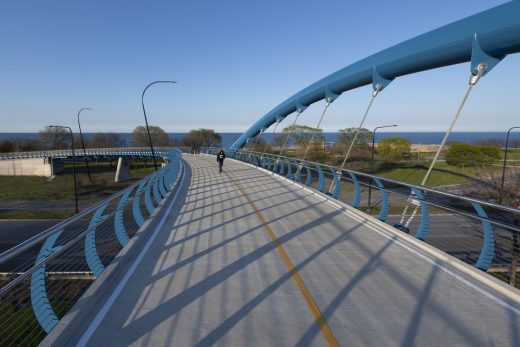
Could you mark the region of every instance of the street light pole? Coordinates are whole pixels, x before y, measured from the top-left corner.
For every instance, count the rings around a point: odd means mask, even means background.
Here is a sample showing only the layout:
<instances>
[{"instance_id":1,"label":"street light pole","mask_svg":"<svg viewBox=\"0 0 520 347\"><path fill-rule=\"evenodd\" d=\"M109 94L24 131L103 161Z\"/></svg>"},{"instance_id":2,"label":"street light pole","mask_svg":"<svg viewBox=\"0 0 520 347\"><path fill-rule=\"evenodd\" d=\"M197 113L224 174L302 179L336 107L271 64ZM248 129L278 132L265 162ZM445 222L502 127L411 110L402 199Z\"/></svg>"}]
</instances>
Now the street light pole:
<instances>
[{"instance_id":1,"label":"street light pole","mask_svg":"<svg viewBox=\"0 0 520 347\"><path fill-rule=\"evenodd\" d=\"M78 195L76 179L76 168L75 157L73 133L71 128L66 126L54 125L49 125L49 128L61 128L68 129L70 133L71 139L71 146L73 162L73 179L74 185L75 203L75 207L76 215L79 211L78 204Z\"/></svg>"},{"instance_id":2,"label":"street light pole","mask_svg":"<svg viewBox=\"0 0 520 347\"><path fill-rule=\"evenodd\" d=\"M371 174L373 175L375 174L374 169L374 157L375 139L375 135L377 130L381 128L395 127L398 125L386 125L384 126L380 126L375 128L373 131L372 147L371 152ZM369 185L368 200L367 205L367 209L370 208L371 200L371 185Z\"/></svg>"},{"instance_id":3,"label":"street light pole","mask_svg":"<svg viewBox=\"0 0 520 347\"><path fill-rule=\"evenodd\" d=\"M505 172L507 159L508 151L508 144L510 133L513 129L520 129L520 126L514 126L516 127L512 127L508 130L506 138L505 151L503 165L502 176L501 181L500 194L499 203L502 204L503 198L503 193L505 177Z\"/></svg>"},{"instance_id":4,"label":"street light pole","mask_svg":"<svg viewBox=\"0 0 520 347\"><path fill-rule=\"evenodd\" d=\"M93 110L90 108L81 108L78 113L77 118L80 135L81 142L84 156L85 165L86 165L89 182L92 183L90 170L89 167L87 158L86 153L84 141L82 134L82 131L80 121L80 115L83 110Z\"/></svg>"},{"instance_id":5,"label":"street light pole","mask_svg":"<svg viewBox=\"0 0 520 347\"><path fill-rule=\"evenodd\" d=\"M161 83L176 83L176 81L155 81L146 86L147 87L143 90L142 97L142 107L145 120L146 128L147 133L152 154L155 170L156 171L158 170L154 149L149 129L144 103L144 96L147 89L154 84Z\"/></svg>"}]
</instances>

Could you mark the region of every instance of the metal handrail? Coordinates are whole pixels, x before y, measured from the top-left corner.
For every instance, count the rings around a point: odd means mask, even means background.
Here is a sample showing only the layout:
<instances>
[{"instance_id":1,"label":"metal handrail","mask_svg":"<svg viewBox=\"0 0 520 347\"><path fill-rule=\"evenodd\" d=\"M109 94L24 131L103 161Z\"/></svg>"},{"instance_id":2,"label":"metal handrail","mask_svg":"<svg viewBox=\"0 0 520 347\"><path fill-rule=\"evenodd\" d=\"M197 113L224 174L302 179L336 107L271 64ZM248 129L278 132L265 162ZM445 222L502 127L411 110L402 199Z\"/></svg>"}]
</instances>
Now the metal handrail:
<instances>
[{"instance_id":1,"label":"metal handrail","mask_svg":"<svg viewBox=\"0 0 520 347\"><path fill-rule=\"evenodd\" d=\"M346 169L341 169L334 166L307 160L303 161L301 159L267 153L257 152L253 151L241 150L240 152L247 154L252 154L262 156L269 156L277 158L281 160L286 159L290 159L300 163L301 167L307 163L315 165L331 167L335 169L342 172L342 179L353 182L351 178L343 176L343 172L351 172L357 175L372 179L375 178L383 182L390 183L402 187L419 189L423 191L463 201L469 204L474 203L480 204L503 211L515 214L520 214L520 210L512 207L499 205L473 198L458 195L420 186L405 183L377 176ZM449 206L443 205L432 201L424 200L427 204L444 210L450 212L476 220L481 221L486 221L496 226L520 233L520 227L502 222L498 220L487 217L483 217L477 214L473 214L465 211L456 209ZM370 183L359 181L361 185L407 198L410 197L410 193L405 193L389 189L385 187L379 187ZM324 175L331 176L329 172L324 171ZM309 166L309 170L316 171L312 166Z\"/></svg>"},{"instance_id":2,"label":"metal handrail","mask_svg":"<svg viewBox=\"0 0 520 347\"><path fill-rule=\"evenodd\" d=\"M299 159L285 156L281 156L274 154L242 150L241 152L263 155L268 155L276 157L298 161L300 161L302 165L306 163L323 166L332 167L338 171L347 172L351 172L357 175L372 179L376 178L384 182L418 189L447 197L463 200L469 202L473 202L490 207L499 209L514 213L520 213L520 209L512 207L481 200L475 198L463 196L422 186L401 182L383 177L352 170L341 168L331 165L306 160L303 162ZM374 188L378 188L375 186L361 182L362 183L368 186L372 186ZM389 192L398 193L398 192L388 190ZM342 177L348 180L351 180L346 177Z\"/></svg>"},{"instance_id":3,"label":"metal handrail","mask_svg":"<svg viewBox=\"0 0 520 347\"><path fill-rule=\"evenodd\" d=\"M45 151L14 152L6 153L0 153L0 159L13 159L20 158L43 157L68 156L73 153L69 150L47 150ZM132 155L141 154L151 155L152 153L148 147L121 147L117 148L88 148L84 150L91 155L102 154L106 154L110 152L123 155L128 153ZM166 155L170 147L159 147L156 156L159 157ZM178 149L185 152L190 147L179 147ZM83 157L83 153L75 153L75 157Z\"/></svg>"}]
</instances>

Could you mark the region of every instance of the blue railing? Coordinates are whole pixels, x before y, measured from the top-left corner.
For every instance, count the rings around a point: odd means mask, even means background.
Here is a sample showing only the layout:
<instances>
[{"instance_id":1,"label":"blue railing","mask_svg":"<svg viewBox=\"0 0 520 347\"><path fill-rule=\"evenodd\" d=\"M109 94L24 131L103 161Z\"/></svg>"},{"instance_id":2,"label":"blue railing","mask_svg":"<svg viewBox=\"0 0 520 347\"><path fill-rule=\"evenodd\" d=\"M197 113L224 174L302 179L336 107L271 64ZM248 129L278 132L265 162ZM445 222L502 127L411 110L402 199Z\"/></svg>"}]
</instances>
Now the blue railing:
<instances>
[{"instance_id":1,"label":"blue railing","mask_svg":"<svg viewBox=\"0 0 520 347\"><path fill-rule=\"evenodd\" d=\"M0 345L37 345L58 323L95 279L101 276L107 267L121 250L145 223L169 192L178 187L179 178L182 174L181 150L176 149L161 149L160 154L168 163L158 171L127 188L9 250L0 255Z\"/></svg>"},{"instance_id":2,"label":"blue railing","mask_svg":"<svg viewBox=\"0 0 520 347\"><path fill-rule=\"evenodd\" d=\"M102 148L86 149L85 153L80 149L75 149L74 156L78 158L82 158L86 156L90 158L113 158L117 157L140 158L152 158L152 153L149 147L125 147L123 148ZM26 159L33 158L71 158L73 155L71 149L65 149L63 150L31 151L29 152L20 152L0 153L0 160ZM169 149L160 147L159 146L155 152L155 157L168 159ZM188 147L177 147L180 151L190 153L192 150Z\"/></svg>"}]
</instances>

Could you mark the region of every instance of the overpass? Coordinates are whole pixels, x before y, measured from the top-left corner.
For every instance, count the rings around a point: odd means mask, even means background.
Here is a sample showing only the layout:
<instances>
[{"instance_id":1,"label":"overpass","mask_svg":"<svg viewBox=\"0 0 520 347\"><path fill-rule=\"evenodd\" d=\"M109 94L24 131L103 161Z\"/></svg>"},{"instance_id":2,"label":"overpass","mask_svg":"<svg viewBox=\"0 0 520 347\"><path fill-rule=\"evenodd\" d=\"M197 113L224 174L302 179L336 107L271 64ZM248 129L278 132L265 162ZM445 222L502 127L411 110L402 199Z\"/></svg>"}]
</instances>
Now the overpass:
<instances>
[{"instance_id":1,"label":"overpass","mask_svg":"<svg viewBox=\"0 0 520 347\"><path fill-rule=\"evenodd\" d=\"M398 76L457 63L470 62L470 85L457 114L457 118L472 87L506 55L520 51L520 1L513 1L410 40L342 69L297 93L257 121L227 150L228 156L223 174L218 172L213 149L203 149L204 154L182 154L178 149L164 149L163 156L168 165L146 178L0 255L0 340L3 345L198 345L331 345L407 345L516 346L520 340L520 291L514 287L519 258L520 210L355 171L343 165L339 167L311 161L277 154L257 152L245 147L293 112L297 119L309 104L325 100L324 112L343 92L372 82L374 91L360 128L376 96ZM501 280L509 274L512 282ZM369 195L377 205L370 204Z\"/></svg>"},{"instance_id":2,"label":"overpass","mask_svg":"<svg viewBox=\"0 0 520 347\"><path fill-rule=\"evenodd\" d=\"M92 217L82 222L86 215L50 229L37 240L31 240L1 257L0 262L25 254L27 262L18 266L0 292L4 309L10 302L11 308L2 312L2 344L34 344L44 338L42 345L167 345L456 345L515 345L520 335L520 296L518 290L464 261L393 227L309 186L253 164L232 159L226 162L224 172L219 175L214 156L184 154L180 162L173 159L159 179L149 178L119 195L119 202L103 202L89 211ZM446 243L457 242L462 251L471 246L471 237L454 231L441 235ZM504 248L492 256L493 260L505 262ZM144 217L139 226L133 213L137 207ZM494 233L498 239L505 232L493 223ZM38 261L27 254L32 242ZM482 250L484 235L481 231L477 252ZM13 312L25 312L18 318Z\"/></svg>"}]
</instances>

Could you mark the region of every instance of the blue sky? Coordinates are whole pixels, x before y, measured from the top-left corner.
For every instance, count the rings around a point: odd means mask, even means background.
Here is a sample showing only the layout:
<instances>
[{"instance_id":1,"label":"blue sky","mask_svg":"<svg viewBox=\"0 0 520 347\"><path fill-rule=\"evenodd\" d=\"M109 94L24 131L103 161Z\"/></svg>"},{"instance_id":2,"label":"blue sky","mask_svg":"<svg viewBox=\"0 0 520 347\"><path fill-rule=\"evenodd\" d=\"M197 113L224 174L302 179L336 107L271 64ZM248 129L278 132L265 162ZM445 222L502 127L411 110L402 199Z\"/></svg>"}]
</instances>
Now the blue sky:
<instances>
[{"instance_id":1,"label":"blue sky","mask_svg":"<svg viewBox=\"0 0 520 347\"><path fill-rule=\"evenodd\" d=\"M157 85L149 89L145 100L150 123L158 125L169 132L184 132L194 128L209 127L221 132L241 132L282 101L318 79L369 55L417 35L505 2L493 0L458 1L452 0L424 1L417 0L389 1L282 1L223 1L3 1L0 7L0 102L1 132L35 132L52 123L76 127L75 118L79 107L92 107L95 111L82 113L82 127L85 132L105 131L126 132L143 123L140 99L143 88L154 79L172 79L178 81L178 85ZM465 91L469 74L469 65L463 64L396 79L378 98L366 123L367 127L396 123L395 131L418 130L426 131L445 130ZM506 58L477 85L456 127L455 131L502 131L520 122L518 90L520 59L518 54ZM327 132L357 125L369 100L370 87L364 87L344 94L330 107L322 126ZM301 123L315 126L323 105L317 102L302 115Z\"/></svg>"}]
</instances>

